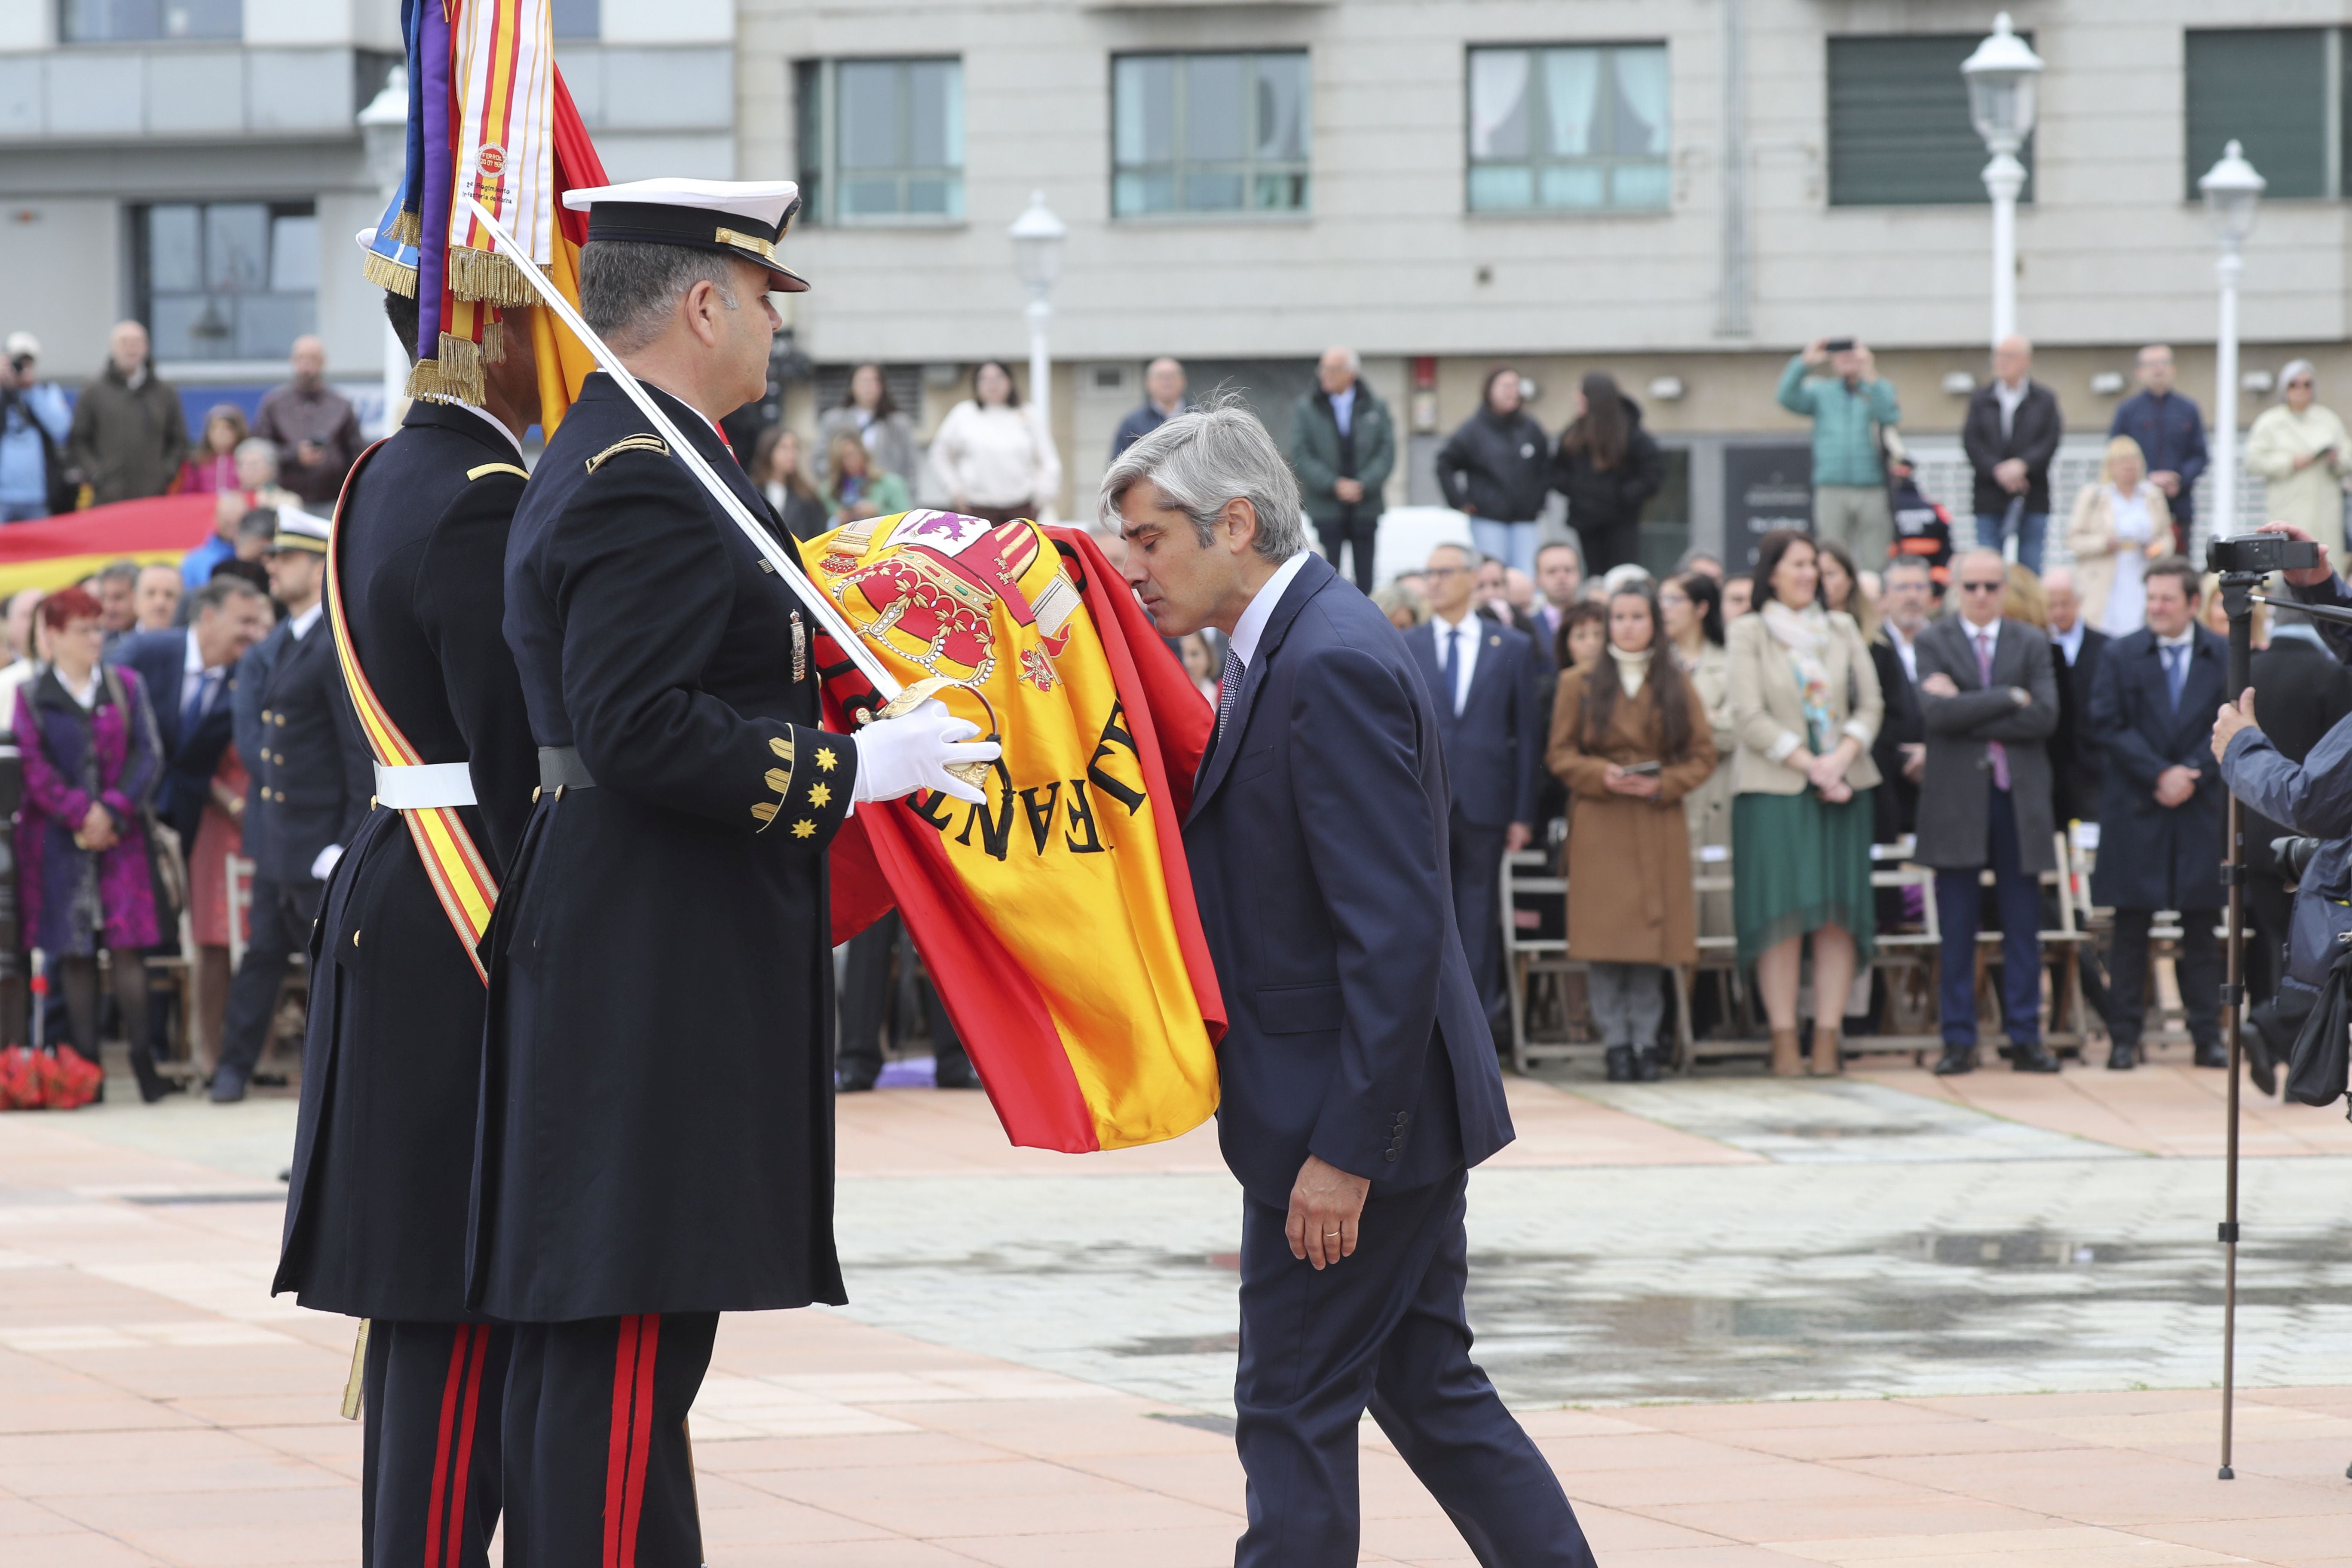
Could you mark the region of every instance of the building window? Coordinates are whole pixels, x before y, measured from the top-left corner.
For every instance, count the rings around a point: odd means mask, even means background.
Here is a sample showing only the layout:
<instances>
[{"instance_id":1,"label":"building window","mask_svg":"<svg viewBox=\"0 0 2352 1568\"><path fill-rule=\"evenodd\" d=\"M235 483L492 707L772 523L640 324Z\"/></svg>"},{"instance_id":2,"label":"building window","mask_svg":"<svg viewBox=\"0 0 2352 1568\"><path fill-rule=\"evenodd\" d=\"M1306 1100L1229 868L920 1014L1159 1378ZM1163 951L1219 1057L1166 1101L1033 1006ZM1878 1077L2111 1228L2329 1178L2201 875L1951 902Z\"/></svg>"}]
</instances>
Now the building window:
<instances>
[{"instance_id":1,"label":"building window","mask_svg":"<svg viewBox=\"0 0 2352 1568\"><path fill-rule=\"evenodd\" d=\"M266 361L284 359L297 337L315 330L320 248L318 225L312 203L158 204L133 209L135 314L149 325L155 358L166 362L217 360Z\"/></svg>"},{"instance_id":2,"label":"building window","mask_svg":"<svg viewBox=\"0 0 2352 1568\"><path fill-rule=\"evenodd\" d=\"M1980 174L1990 157L1973 128L1960 67L1981 40L1981 34L1831 37L1828 47L1829 201L1832 205L1954 205L1988 202ZM2020 200L2033 200L2034 143L2030 138L2018 155L2029 175Z\"/></svg>"},{"instance_id":3,"label":"building window","mask_svg":"<svg viewBox=\"0 0 2352 1568\"><path fill-rule=\"evenodd\" d=\"M1304 51L1126 56L1115 58L1113 75L1114 148L1113 213L1121 217L1180 212L1304 213L1309 206L1308 55Z\"/></svg>"},{"instance_id":4,"label":"building window","mask_svg":"<svg viewBox=\"0 0 2352 1568\"><path fill-rule=\"evenodd\" d=\"M1664 208L1669 202L1667 51L1664 44L1550 47L1480 47L1468 50L1468 208L1475 212Z\"/></svg>"},{"instance_id":5,"label":"building window","mask_svg":"<svg viewBox=\"0 0 2352 1568\"><path fill-rule=\"evenodd\" d=\"M960 59L806 60L796 67L799 177L807 218L814 222L848 224L961 220L963 216L963 90Z\"/></svg>"},{"instance_id":6,"label":"building window","mask_svg":"<svg viewBox=\"0 0 2352 1568\"><path fill-rule=\"evenodd\" d=\"M70 43L145 42L184 39L236 39L242 36L242 0L62 0L59 16L61 42Z\"/></svg>"},{"instance_id":7,"label":"building window","mask_svg":"<svg viewBox=\"0 0 2352 1568\"><path fill-rule=\"evenodd\" d=\"M2328 28L2190 30L2185 37L2186 197L2200 200L2197 180L2220 159L2228 142L2234 139L2266 182L2266 197L2335 198L2346 194L2342 70L2352 29Z\"/></svg>"},{"instance_id":8,"label":"building window","mask_svg":"<svg viewBox=\"0 0 2352 1568\"><path fill-rule=\"evenodd\" d=\"M601 0L551 0L550 12L552 37L557 38L594 39L601 36Z\"/></svg>"}]
</instances>

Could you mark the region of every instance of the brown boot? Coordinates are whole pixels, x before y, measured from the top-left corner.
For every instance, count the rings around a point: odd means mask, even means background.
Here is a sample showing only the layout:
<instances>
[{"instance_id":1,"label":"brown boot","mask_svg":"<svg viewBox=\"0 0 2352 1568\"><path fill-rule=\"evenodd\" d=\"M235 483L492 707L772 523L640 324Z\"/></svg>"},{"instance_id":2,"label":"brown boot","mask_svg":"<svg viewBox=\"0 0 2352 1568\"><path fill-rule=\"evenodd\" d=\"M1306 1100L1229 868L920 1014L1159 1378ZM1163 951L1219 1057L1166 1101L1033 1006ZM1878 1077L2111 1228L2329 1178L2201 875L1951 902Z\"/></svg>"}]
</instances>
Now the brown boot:
<instances>
[{"instance_id":1,"label":"brown boot","mask_svg":"<svg viewBox=\"0 0 2352 1568\"><path fill-rule=\"evenodd\" d=\"M1795 1077L1802 1071L1802 1063L1798 1042L1798 1031L1793 1027L1785 1029L1774 1027L1770 1031L1771 1044L1770 1072L1777 1077Z\"/></svg>"},{"instance_id":2,"label":"brown boot","mask_svg":"<svg viewBox=\"0 0 2352 1568\"><path fill-rule=\"evenodd\" d=\"M1812 1033L1810 1074L1816 1077L1837 1076L1843 1072L1840 1029L1835 1025L1825 1025L1817 1021Z\"/></svg>"}]
</instances>

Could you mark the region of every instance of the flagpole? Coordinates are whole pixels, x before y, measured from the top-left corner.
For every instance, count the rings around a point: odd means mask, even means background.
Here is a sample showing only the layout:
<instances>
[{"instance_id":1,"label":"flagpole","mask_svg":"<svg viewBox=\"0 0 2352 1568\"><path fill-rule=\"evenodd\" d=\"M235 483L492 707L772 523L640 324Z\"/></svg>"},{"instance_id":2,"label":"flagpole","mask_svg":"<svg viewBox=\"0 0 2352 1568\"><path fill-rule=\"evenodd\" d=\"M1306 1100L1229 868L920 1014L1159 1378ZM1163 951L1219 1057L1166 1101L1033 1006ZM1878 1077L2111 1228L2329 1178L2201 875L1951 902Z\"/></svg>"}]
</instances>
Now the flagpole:
<instances>
[{"instance_id":1,"label":"flagpole","mask_svg":"<svg viewBox=\"0 0 2352 1568\"><path fill-rule=\"evenodd\" d=\"M887 702L900 694L903 685L873 654L830 600L807 577L798 559L759 522L625 366L488 208L469 196L466 199L474 215L542 300L654 425L677 457L734 522Z\"/></svg>"}]
</instances>

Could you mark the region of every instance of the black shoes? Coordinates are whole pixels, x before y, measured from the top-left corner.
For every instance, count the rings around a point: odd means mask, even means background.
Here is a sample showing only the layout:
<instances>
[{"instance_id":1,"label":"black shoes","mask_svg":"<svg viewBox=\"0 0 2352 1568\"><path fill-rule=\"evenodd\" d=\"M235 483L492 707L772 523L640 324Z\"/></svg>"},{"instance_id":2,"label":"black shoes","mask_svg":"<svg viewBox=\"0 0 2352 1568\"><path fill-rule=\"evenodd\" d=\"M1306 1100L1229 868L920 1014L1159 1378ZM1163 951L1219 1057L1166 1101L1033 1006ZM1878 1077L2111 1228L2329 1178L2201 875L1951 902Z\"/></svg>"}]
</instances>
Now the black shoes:
<instances>
[{"instance_id":1,"label":"black shoes","mask_svg":"<svg viewBox=\"0 0 2352 1568\"><path fill-rule=\"evenodd\" d=\"M865 1072L843 1072L837 1078L836 1093L854 1093L875 1090L877 1075Z\"/></svg>"},{"instance_id":2,"label":"black shoes","mask_svg":"<svg viewBox=\"0 0 2352 1568\"><path fill-rule=\"evenodd\" d=\"M221 1104L243 1101L247 1092L247 1077L244 1070L224 1062L215 1068L209 1097L213 1103Z\"/></svg>"},{"instance_id":3,"label":"black shoes","mask_svg":"<svg viewBox=\"0 0 2352 1568\"><path fill-rule=\"evenodd\" d=\"M1932 1070L1936 1076L1957 1076L1973 1071L1977 1065L1977 1054L1975 1047L1971 1045L1947 1043L1943 1055Z\"/></svg>"},{"instance_id":4,"label":"black shoes","mask_svg":"<svg viewBox=\"0 0 2352 1568\"><path fill-rule=\"evenodd\" d=\"M2133 1070L2137 1064L2137 1052L2134 1046L2119 1042L2112 1045L2106 1065L2108 1070L2115 1071Z\"/></svg>"},{"instance_id":5,"label":"black shoes","mask_svg":"<svg viewBox=\"0 0 2352 1568\"><path fill-rule=\"evenodd\" d=\"M2040 1042L2015 1042L2011 1056L2012 1068L2018 1072L2057 1073L2062 1070L2061 1062Z\"/></svg>"},{"instance_id":6,"label":"black shoes","mask_svg":"<svg viewBox=\"0 0 2352 1568\"><path fill-rule=\"evenodd\" d=\"M1652 1046L1639 1050L1636 1054L1634 1065L1636 1081L1652 1082L1659 1081L1668 1058L1667 1048L1662 1046Z\"/></svg>"},{"instance_id":7,"label":"black shoes","mask_svg":"<svg viewBox=\"0 0 2352 1568\"><path fill-rule=\"evenodd\" d=\"M2226 1069L2230 1064L2228 1053L2219 1042L2200 1042L2194 1047L2194 1062L2197 1067Z\"/></svg>"},{"instance_id":8,"label":"black shoes","mask_svg":"<svg viewBox=\"0 0 2352 1568\"><path fill-rule=\"evenodd\" d=\"M1604 1057L1606 1079L1609 1083L1636 1081L1635 1055L1633 1047L1622 1045L1607 1047Z\"/></svg>"},{"instance_id":9,"label":"black shoes","mask_svg":"<svg viewBox=\"0 0 2352 1568\"><path fill-rule=\"evenodd\" d=\"M961 1055L953 1060L938 1063L935 1067L934 1087L943 1089L968 1089L980 1088L979 1079L968 1058Z\"/></svg>"}]
</instances>

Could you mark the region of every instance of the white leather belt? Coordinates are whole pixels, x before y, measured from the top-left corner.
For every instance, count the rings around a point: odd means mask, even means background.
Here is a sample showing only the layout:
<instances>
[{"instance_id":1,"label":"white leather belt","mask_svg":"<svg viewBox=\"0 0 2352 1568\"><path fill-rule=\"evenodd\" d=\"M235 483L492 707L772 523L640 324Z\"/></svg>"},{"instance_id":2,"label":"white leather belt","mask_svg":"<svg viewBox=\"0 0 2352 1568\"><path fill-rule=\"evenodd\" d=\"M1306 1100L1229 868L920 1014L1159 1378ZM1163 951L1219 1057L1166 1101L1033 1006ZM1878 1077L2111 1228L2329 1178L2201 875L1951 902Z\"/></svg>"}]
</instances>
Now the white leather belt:
<instances>
[{"instance_id":1,"label":"white leather belt","mask_svg":"<svg viewBox=\"0 0 2352 1568\"><path fill-rule=\"evenodd\" d=\"M390 766L375 763L375 803L389 809L405 810L470 805L478 803L467 763Z\"/></svg>"}]
</instances>

